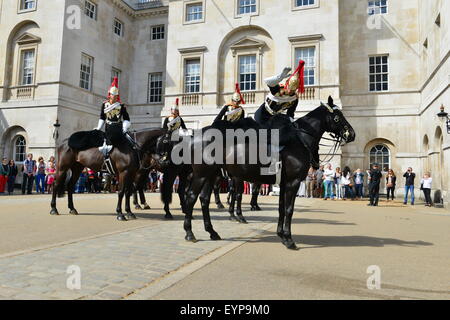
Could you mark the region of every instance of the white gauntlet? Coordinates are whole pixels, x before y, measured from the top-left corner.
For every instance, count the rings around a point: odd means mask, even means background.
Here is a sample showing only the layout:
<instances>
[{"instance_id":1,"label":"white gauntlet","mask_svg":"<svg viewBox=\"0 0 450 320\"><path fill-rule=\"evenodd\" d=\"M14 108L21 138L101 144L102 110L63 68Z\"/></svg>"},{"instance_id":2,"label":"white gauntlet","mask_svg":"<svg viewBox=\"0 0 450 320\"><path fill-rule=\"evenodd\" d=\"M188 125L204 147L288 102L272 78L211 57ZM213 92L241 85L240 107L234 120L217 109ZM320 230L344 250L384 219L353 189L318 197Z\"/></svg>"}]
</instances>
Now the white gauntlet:
<instances>
[{"instance_id":1,"label":"white gauntlet","mask_svg":"<svg viewBox=\"0 0 450 320\"><path fill-rule=\"evenodd\" d=\"M285 68L284 68L282 73L278 75L268 78L264 80L266 84L270 87L274 87L280 83L281 81L289 76L290 76L289 73L291 70L291 68L287 67Z\"/></svg>"},{"instance_id":2,"label":"white gauntlet","mask_svg":"<svg viewBox=\"0 0 450 320\"><path fill-rule=\"evenodd\" d=\"M131 126L131 125L130 121L126 120L124 122L123 120L123 125L122 130L123 128L123 133L126 133Z\"/></svg>"},{"instance_id":3,"label":"white gauntlet","mask_svg":"<svg viewBox=\"0 0 450 320\"><path fill-rule=\"evenodd\" d=\"M105 122L105 120L100 119L98 123L97 129L96 127L95 130L101 130Z\"/></svg>"}]
</instances>

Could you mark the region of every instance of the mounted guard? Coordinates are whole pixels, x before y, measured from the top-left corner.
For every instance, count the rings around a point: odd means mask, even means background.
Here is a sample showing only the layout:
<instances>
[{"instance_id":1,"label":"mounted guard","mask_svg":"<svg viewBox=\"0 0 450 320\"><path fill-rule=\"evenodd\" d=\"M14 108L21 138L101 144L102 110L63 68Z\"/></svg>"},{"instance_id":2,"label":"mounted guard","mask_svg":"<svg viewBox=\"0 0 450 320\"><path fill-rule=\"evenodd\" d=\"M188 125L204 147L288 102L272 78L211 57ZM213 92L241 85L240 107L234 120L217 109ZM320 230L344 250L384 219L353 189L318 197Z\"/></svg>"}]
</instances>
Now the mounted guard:
<instances>
[{"instance_id":1,"label":"mounted guard","mask_svg":"<svg viewBox=\"0 0 450 320\"><path fill-rule=\"evenodd\" d=\"M240 90L238 82L235 86L235 91L233 95L230 103L224 106L214 121L215 122L222 120L233 122L239 121L245 117L245 111L241 105L242 104L246 104Z\"/></svg>"},{"instance_id":2,"label":"mounted guard","mask_svg":"<svg viewBox=\"0 0 450 320\"><path fill-rule=\"evenodd\" d=\"M99 150L104 154L105 158L109 158L109 155L113 147L117 147L127 141L133 149L137 149L136 144L128 133L128 131L131 126L130 117L124 104L121 103L119 92L118 78L116 76L108 92L108 96L107 100L103 102L98 125L94 130L101 130L105 124L105 137L103 146L99 147Z\"/></svg>"},{"instance_id":3,"label":"mounted guard","mask_svg":"<svg viewBox=\"0 0 450 320\"><path fill-rule=\"evenodd\" d=\"M187 130L186 126L183 120L180 115L179 110L179 98L177 98L174 106L172 106L171 111L171 115L165 118L163 125L163 129L167 130L170 132L172 132L181 128L182 129Z\"/></svg>"}]
</instances>

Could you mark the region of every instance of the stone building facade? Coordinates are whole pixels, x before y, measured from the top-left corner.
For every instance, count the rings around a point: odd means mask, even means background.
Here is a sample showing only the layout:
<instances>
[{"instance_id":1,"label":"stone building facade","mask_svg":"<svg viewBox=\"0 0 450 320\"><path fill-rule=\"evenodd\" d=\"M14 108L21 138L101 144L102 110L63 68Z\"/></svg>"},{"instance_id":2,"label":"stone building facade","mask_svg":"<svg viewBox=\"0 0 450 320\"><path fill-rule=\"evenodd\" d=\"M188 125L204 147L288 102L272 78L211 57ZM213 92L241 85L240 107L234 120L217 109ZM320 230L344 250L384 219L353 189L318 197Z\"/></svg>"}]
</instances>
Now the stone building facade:
<instances>
[{"instance_id":1,"label":"stone building facade","mask_svg":"<svg viewBox=\"0 0 450 320\"><path fill-rule=\"evenodd\" d=\"M240 83L247 104L246 109L251 116L263 101L267 90L262 79L281 71L284 66L295 67L299 57L306 61L306 92L302 95L298 110L298 117L316 107L331 94L356 130L357 138L355 142L344 147L333 161L334 166L367 169L374 160L402 175L408 166L412 166L419 177L428 170L434 178L433 188L442 194L444 202L448 203L450 142L444 119L437 116L442 105L450 111L450 63L448 59L450 51L450 5L448 1L336 0L104 0L72 0L50 1L0 0L0 152L7 157L15 157L19 137L26 141L26 150L47 157L54 152L53 124L57 118L61 125L56 143L74 131L90 129L95 126L100 105L114 72L119 72L123 100L128 104L134 128L157 126L178 97L181 102L181 113L189 127L199 128L210 123L220 107L230 99L235 82ZM23 66L30 49L35 52L32 84L27 84ZM74 6L81 8L79 29L73 27ZM80 73L88 70L88 81L82 81ZM402 193L403 179L399 179L398 194ZM34 2L34 8L23 8L27 2Z\"/></svg>"}]
</instances>

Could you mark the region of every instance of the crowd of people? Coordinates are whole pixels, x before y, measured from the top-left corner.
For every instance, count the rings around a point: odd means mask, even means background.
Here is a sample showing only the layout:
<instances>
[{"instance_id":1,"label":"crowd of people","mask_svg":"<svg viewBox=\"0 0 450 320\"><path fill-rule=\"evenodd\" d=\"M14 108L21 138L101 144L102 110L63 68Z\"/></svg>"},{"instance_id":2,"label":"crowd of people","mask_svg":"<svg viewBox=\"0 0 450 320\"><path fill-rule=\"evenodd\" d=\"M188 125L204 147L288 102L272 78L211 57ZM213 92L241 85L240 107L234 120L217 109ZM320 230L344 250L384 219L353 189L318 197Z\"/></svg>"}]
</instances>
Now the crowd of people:
<instances>
[{"instance_id":1,"label":"crowd of people","mask_svg":"<svg viewBox=\"0 0 450 320\"><path fill-rule=\"evenodd\" d=\"M364 186L367 183L369 206L378 206L381 180L384 176L377 164L373 164L372 168L365 172L359 168L353 171L347 166L342 169L338 167L334 169L330 163L325 166L321 166L316 171L311 167L305 180L301 183L298 193L298 197L315 198L322 198L326 200L361 200L366 197ZM33 186L37 194L51 193L55 179L56 167L55 157L51 156L47 162L42 156L36 162L30 152L19 170L14 161L3 158L0 168L0 194L13 194L17 175L22 174L21 194L32 194ZM86 167L81 174L75 188L75 193L113 193L117 192L118 181L117 177L106 172L97 172ZM403 175L405 183L403 204L415 204L415 183L416 175L411 167ZM398 180L394 170L389 169L385 175L386 201L394 201ZM420 182L420 188L423 192L426 206L432 206L431 196L432 182L431 174L427 171L423 176ZM147 191L152 192L157 192L162 182L163 174L153 169L149 175ZM259 194L266 197L271 194L274 186L267 184L262 184ZM230 181L224 179L220 187L221 192L229 192ZM244 194L252 194L253 184L244 181ZM179 182L178 178L174 181L173 191L177 192Z\"/></svg>"}]
</instances>

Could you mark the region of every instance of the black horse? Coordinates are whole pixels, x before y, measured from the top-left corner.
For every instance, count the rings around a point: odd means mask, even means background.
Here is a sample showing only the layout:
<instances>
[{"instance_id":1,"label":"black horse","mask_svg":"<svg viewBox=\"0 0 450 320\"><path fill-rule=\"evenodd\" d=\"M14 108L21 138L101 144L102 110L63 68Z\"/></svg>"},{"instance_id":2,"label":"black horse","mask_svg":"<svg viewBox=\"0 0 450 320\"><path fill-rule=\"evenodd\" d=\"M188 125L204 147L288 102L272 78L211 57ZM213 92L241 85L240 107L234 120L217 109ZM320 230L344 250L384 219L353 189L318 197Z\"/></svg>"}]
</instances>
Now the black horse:
<instances>
[{"instance_id":1,"label":"black horse","mask_svg":"<svg viewBox=\"0 0 450 320\"><path fill-rule=\"evenodd\" d=\"M296 196L301 181L305 179L311 163L311 155L303 143L308 143L312 146L318 147L320 141L324 133L328 132L336 136L338 143L342 140L347 143L355 141L355 133L352 127L330 97L328 105L322 105L296 121L300 136L304 142L292 140L280 153L280 159L282 164L281 171L279 206L279 215L277 233L285 246L289 249L297 249L296 245L292 238L291 229L292 218ZM194 205L202 189L206 186L210 189L219 169L223 168L233 176L238 177L251 182L265 184L274 184L276 180L276 175L261 175L262 164L235 164L234 155L234 149L238 153L245 153L247 160L250 148L247 141L243 144L235 144L228 147L223 145L224 164L192 164L193 173L190 186L186 195L184 228L186 232L185 240L195 242L196 239L192 231L191 219ZM212 240L221 240L219 234L213 229L208 208L209 200L207 196L202 199L202 208L205 230L209 233ZM190 146L192 153L210 144L209 139L203 138L199 139L193 139ZM204 132L212 127L203 128ZM226 158L231 154L234 158Z\"/></svg>"}]
</instances>

